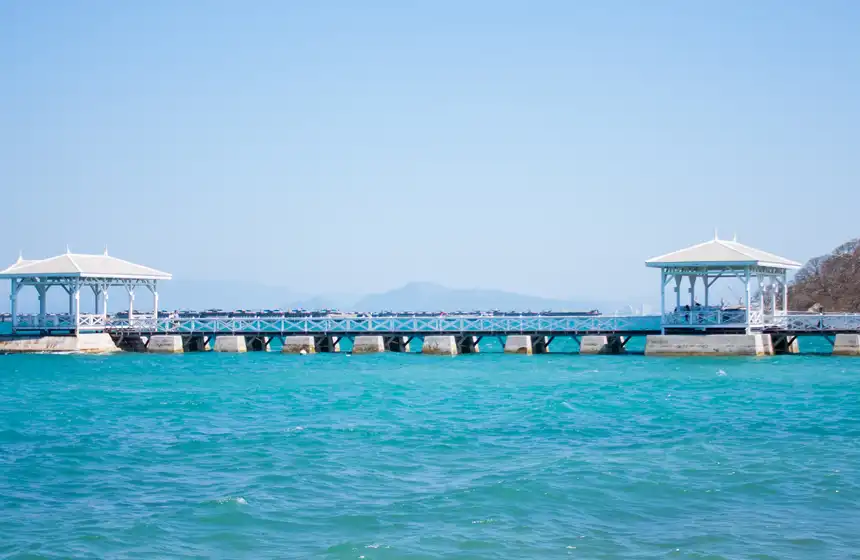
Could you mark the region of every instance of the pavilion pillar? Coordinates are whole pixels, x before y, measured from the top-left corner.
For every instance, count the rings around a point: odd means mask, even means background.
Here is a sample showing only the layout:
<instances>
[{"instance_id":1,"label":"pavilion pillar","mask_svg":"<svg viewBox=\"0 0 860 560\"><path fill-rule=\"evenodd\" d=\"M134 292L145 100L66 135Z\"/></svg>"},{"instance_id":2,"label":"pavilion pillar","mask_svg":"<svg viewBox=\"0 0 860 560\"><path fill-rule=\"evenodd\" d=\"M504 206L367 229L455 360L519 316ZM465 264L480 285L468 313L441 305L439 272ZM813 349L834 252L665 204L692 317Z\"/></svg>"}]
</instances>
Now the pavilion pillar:
<instances>
[{"instance_id":1,"label":"pavilion pillar","mask_svg":"<svg viewBox=\"0 0 860 560\"><path fill-rule=\"evenodd\" d=\"M74 303L73 307L73 311L71 319L75 334L77 335L79 332L80 301L80 285L76 283L72 286Z\"/></svg>"},{"instance_id":2,"label":"pavilion pillar","mask_svg":"<svg viewBox=\"0 0 860 560\"><path fill-rule=\"evenodd\" d=\"M762 314L764 311L765 302L764 295L764 279L759 272L756 277L757 281L758 288L759 304L759 310Z\"/></svg>"},{"instance_id":3,"label":"pavilion pillar","mask_svg":"<svg viewBox=\"0 0 860 560\"><path fill-rule=\"evenodd\" d=\"M11 324L13 332L17 329L17 298L18 292L21 286L20 281L12 277L11 281L10 300L10 304Z\"/></svg>"},{"instance_id":4,"label":"pavilion pillar","mask_svg":"<svg viewBox=\"0 0 860 560\"><path fill-rule=\"evenodd\" d=\"M660 294L661 298L660 302L661 308L660 307L661 327L661 333L665 332L662 326L665 321L665 294L666 278L666 274L665 269L661 268L661 287Z\"/></svg>"},{"instance_id":5,"label":"pavilion pillar","mask_svg":"<svg viewBox=\"0 0 860 560\"><path fill-rule=\"evenodd\" d=\"M749 335L750 329L751 302L750 287L750 271L749 267L745 267L744 271L745 273L744 277L745 289L745 307L746 315L745 319L746 327L746 331Z\"/></svg>"},{"instance_id":6,"label":"pavilion pillar","mask_svg":"<svg viewBox=\"0 0 860 560\"><path fill-rule=\"evenodd\" d=\"M788 299L787 271L784 270L782 279L783 301L783 310L787 316L789 308Z\"/></svg>"},{"instance_id":7,"label":"pavilion pillar","mask_svg":"<svg viewBox=\"0 0 860 560\"><path fill-rule=\"evenodd\" d=\"M99 313L99 306L100 286L96 285L92 285L90 286L94 296L93 310L93 314L98 315Z\"/></svg>"},{"instance_id":8,"label":"pavilion pillar","mask_svg":"<svg viewBox=\"0 0 860 560\"><path fill-rule=\"evenodd\" d=\"M771 276L770 281L770 314L776 316L776 291L778 284L775 277Z\"/></svg>"},{"instance_id":9,"label":"pavilion pillar","mask_svg":"<svg viewBox=\"0 0 860 560\"><path fill-rule=\"evenodd\" d=\"M46 326L46 296L49 285L45 284L37 284L36 288L38 292L39 302L39 327L42 328Z\"/></svg>"},{"instance_id":10,"label":"pavilion pillar","mask_svg":"<svg viewBox=\"0 0 860 560\"><path fill-rule=\"evenodd\" d=\"M104 285L102 289L102 310L103 320L105 321L105 325L107 324L108 310L108 304L109 294L108 285Z\"/></svg>"},{"instance_id":11,"label":"pavilion pillar","mask_svg":"<svg viewBox=\"0 0 860 560\"><path fill-rule=\"evenodd\" d=\"M134 285L127 285L127 290L129 298L128 309L128 316L129 324L130 326L133 318L134 300L135 300Z\"/></svg>"},{"instance_id":12,"label":"pavilion pillar","mask_svg":"<svg viewBox=\"0 0 860 560\"><path fill-rule=\"evenodd\" d=\"M696 322L695 317L695 289L698 276L690 274L689 278L690 286L689 290L690 294L690 324L694 324Z\"/></svg>"},{"instance_id":13,"label":"pavilion pillar","mask_svg":"<svg viewBox=\"0 0 860 560\"><path fill-rule=\"evenodd\" d=\"M682 276L677 273L674 277L676 286L675 287L676 302L675 311L677 312L680 307L680 287L682 280Z\"/></svg>"},{"instance_id":14,"label":"pavilion pillar","mask_svg":"<svg viewBox=\"0 0 860 560\"><path fill-rule=\"evenodd\" d=\"M152 288L153 297L154 303L153 315L153 319L157 324L158 316L158 298L157 285L157 281L153 281Z\"/></svg>"}]
</instances>

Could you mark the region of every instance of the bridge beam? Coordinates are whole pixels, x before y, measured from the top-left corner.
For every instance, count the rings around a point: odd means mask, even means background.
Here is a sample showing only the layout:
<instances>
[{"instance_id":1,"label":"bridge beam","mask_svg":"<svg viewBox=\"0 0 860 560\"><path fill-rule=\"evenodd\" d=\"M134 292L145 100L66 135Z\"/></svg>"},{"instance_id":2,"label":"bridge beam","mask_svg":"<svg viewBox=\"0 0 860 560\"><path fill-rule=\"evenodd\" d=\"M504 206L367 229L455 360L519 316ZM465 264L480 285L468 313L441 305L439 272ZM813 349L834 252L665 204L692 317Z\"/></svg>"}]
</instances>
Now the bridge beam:
<instances>
[{"instance_id":1,"label":"bridge beam","mask_svg":"<svg viewBox=\"0 0 860 560\"><path fill-rule=\"evenodd\" d=\"M285 337L282 349L282 353L293 354L311 354L316 353L316 347L314 337L305 335L294 335Z\"/></svg>"},{"instance_id":2,"label":"bridge beam","mask_svg":"<svg viewBox=\"0 0 860 560\"><path fill-rule=\"evenodd\" d=\"M458 351L456 341L454 335L433 335L424 337L422 349L422 353L430 355L448 355L452 356L457 355Z\"/></svg>"},{"instance_id":3,"label":"bridge beam","mask_svg":"<svg viewBox=\"0 0 860 560\"><path fill-rule=\"evenodd\" d=\"M835 338L832 351L833 355L846 356L860 356L860 335L856 334L837 334Z\"/></svg>"},{"instance_id":4,"label":"bridge beam","mask_svg":"<svg viewBox=\"0 0 860 560\"><path fill-rule=\"evenodd\" d=\"M369 336L356 336L355 339L352 352L356 354L380 353L385 351L385 342L383 336L379 335L373 335Z\"/></svg>"}]
</instances>

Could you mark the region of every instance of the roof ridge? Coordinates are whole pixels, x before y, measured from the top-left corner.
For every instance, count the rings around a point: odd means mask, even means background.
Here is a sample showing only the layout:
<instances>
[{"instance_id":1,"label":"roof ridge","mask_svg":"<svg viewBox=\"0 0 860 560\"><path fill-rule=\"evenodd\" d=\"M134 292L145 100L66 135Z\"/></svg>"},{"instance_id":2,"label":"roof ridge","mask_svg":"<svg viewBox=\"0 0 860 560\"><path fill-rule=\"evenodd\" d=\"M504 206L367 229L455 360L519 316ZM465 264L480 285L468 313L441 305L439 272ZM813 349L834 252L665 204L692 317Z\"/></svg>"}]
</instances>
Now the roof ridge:
<instances>
[{"instance_id":1,"label":"roof ridge","mask_svg":"<svg viewBox=\"0 0 860 560\"><path fill-rule=\"evenodd\" d=\"M748 258L758 260L756 255L750 253L742 250L732 245L739 245L746 249L753 249L736 241L726 240L716 240L720 245L738 253Z\"/></svg>"},{"instance_id":2,"label":"roof ridge","mask_svg":"<svg viewBox=\"0 0 860 560\"><path fill-rule=\"evenodd\" d=\"M660 255L647 260L646 262L656 261L678 252L694 249L720 240L712 239L687 247Z\"/></svg>"},{"instance_id":3,"label":"roof ridge","mask_svg":"<svg viewBox=\"0 0 860 560\"><path fill-rule=\"evenodd\" d=\"M82 269L74 259L75 254L69 253L65 255L64 256L68 257L73 266L77 269L78 273L82 273Z\"/></svg>"}]
</instances>

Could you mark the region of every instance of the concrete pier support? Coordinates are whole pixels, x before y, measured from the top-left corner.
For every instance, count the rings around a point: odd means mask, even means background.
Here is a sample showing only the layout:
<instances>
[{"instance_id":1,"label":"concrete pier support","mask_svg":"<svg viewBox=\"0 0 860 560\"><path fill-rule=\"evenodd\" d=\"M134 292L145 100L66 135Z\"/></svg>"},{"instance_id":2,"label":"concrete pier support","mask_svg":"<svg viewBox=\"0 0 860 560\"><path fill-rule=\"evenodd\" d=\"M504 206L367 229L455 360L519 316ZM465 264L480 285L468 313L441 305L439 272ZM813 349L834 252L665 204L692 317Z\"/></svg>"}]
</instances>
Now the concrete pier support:
<instances>
[{"instance_id":1,"label":"concrete pier support","mask_svg":"<svg viewBox=\"0 0 860 560\"><path fill-rule=\"evenodd\" d=\"M534 354L544 354L549 352L550 337L546 336L532 336L532 350Z\"/></svg>"},{"instance_id":2,"label":"concrete pier support","mask_svg":"<svg viewBox=\"0 0 860 560\"><path fill-rule=\"evenodd\" d=\"M505 342L504 351L506 353L523 354L529 355L533 354L533 350L532 337L529 335L508 335Z\"/></svg>"},{"instance_id":3,"label":"concrete pier support","mask_svg":"<svg viewBox=\"0 0 860 560\"><path fill-rule=\"evenodd\" d=\"M796 336L784 335L771 335L772 345L774 354L795 354L799 353L799 344Z\"/></svg>"},{"instance_id":4,"label":"concrete pier support","mask_svg":"<svg viewBox=\"0 0 860 560\"><path fill-rule=\"evenodd\" d=\"M289 336L285 337L282 349L282 353L295 354L311 354L316 353L315 341L313 336L298 335L294 336Z\"/></svg>"},{"instance_id":5,"label":"concrete pier support","mask_svg":"<svg viewBox=\"0 0 860 560\"><path fill-rule=\"evenodd\" d=\"M240 353L247 352L246 340L244 336L236 335L220 335L215 338L214 351L217 352L221 352Z\"/></svg>"},{"instance_id":6,"label":"concrete pier support","mask_svg":"<svg viewBox=\"0 0 860 560\"><path fill-rule=\"evenodd\" d=\"M461 337L457 337L456 341L458 353L463 354L479 353L479 337L475 336L465 336Z\"/></svg>"},{"instance_id":7,"label":"concrete pier support","mask_svg":"<svg viewBox=\"0 0 860 560\"><path fill-rule=\"evenodd\" d=\"M270 337L253 335L245 336L245 345L248 351L261 352L259 351L265 352L269 350Z\"/></svg>"},{"instance_id":8,"label":"concrete pier support","mask_svg":"<svg viewBox=\"0 0 860 560\"><path fill-rule=\"evenodd\" d=\"M373 335L371 336L356 336L355 339L352 352L356 354L376 353L385 352L385 343L382 335Z\"/></svg>"},{"instance_id":9,"label":"concrete pier support","mask_svg":"<svg viewBox=\"0 0 860 560\"><path fill-rule=\"evenodd\" d=\"M774 354L770 334L715 334L713 335L649 335L646 340L645 354L655 356L761 356Z\"/></svg>"},{"instance_id":10,"label":"concrete pier support","mask_svg":"<svg viewBox=\"0 0 860 560\"><path fill-rule=\"evenodd\" d=\"M147 345L147 351L151 353L184 353L184 348L181 335L152 335Z\"/></svg>"},{"instance_id":11,"label":"concrete pier support","mask_svg":"<svg viewBox=\"0 0 860 560\"><path fill-rule=\"evenodd\" d=\"M325 353L331 353L340 352L340 337L334 336L319 336L314 338L314 341L316 352Z\"/></svg>"},{"instance_id":12,"label":"concrete pier support","mask_svg":"<svg viewBox=\"0 0 860 560\"><path fill-rule=\"evenodd\" d=\"M860 356L860 335L854 334L837 334L834 341L833 352L832 350L833 355L846 356Z\"/></svg>"},{"instance_id":13,"label":"concrete pier support","mask_svg":"<svg viewBox=\"0 0 860 560\"><path fill-rule=\"evenodd\" d=\"M580 347L580 354L618 354L623 352L624 344L624 340L619 336L585 336L581 338Z\"/></svg>"},{"instance_id":14,"label":"concrete pier support","mask_svg":"<svg viewBox=\"0 0 860 560\"><path fill-rule=\"evenodd\" d=\"M0 354L12 353L107 353L120 351L108 333L86 333L77 335L53 336L0 337Z\"/></svg>"},{"instance_id":15,"label":"concrete pier support","mask_svg":"<svg viewBox=\"0 0 860 560\"><path fill-rule=\"evenodd\" d=\"M134 333L121 333L118 335L113 335L112 337L115 344L120 350L131 352L147 352L146 342L140 334Z\"/></svg>"},{"instance_id":16,"label":"concrete pier support","mask_svg":"<svg viewBox=\"0 0 860 560\"><path fill-rule=\"evenodd\" d=\"M453 356L458 354L457 344L454 336L450 335L435 335L433 336L425 336L423 344L422 353L430 355L446 355Z\"/></svg>"},{"instance_id":17,"label":"concrete pier support","mask_svg":"<svg viewBox=\"0 0 860 560\"><path fill-rule=\"evenodd\" d=\"M182 337L183 345L183 352L196 352L207 351L210 349L207 338L203 335L191 335Z\"/></svg>"},{"instance_id":18,"label":"concrete pier support","mask_svg":"<svg viewBox=\"0 0 860 560\"><path fill-rule=\"evenodd\" d=\"M386 336L384 339L385 350L392 352L410 352L410 344L409 346L410 337L404 336Z\"/></svg>"}]
</instances>

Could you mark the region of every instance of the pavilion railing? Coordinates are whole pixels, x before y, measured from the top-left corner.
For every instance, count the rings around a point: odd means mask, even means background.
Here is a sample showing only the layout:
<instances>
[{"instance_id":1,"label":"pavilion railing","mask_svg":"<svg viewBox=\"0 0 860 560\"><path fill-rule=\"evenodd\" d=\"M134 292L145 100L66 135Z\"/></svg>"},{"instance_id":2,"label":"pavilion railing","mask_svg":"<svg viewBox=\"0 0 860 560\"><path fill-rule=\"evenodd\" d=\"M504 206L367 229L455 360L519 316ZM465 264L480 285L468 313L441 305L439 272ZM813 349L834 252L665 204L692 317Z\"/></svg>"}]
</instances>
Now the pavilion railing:
<instances>
[{"instance_id":1,"label":"pavilion railing","mask_svg":"<svg viewBox=\"0 0 860 560\"><path fill-rule=\"evenodd\" d=\"M746 325L746 309L697 308L687 310L680 310L664 314L663 319L663 326L669 326L711 327L735 325ZM751 312L752 324L760 324L762 319L761 312Z\"/></svg>"}]
</instances>

